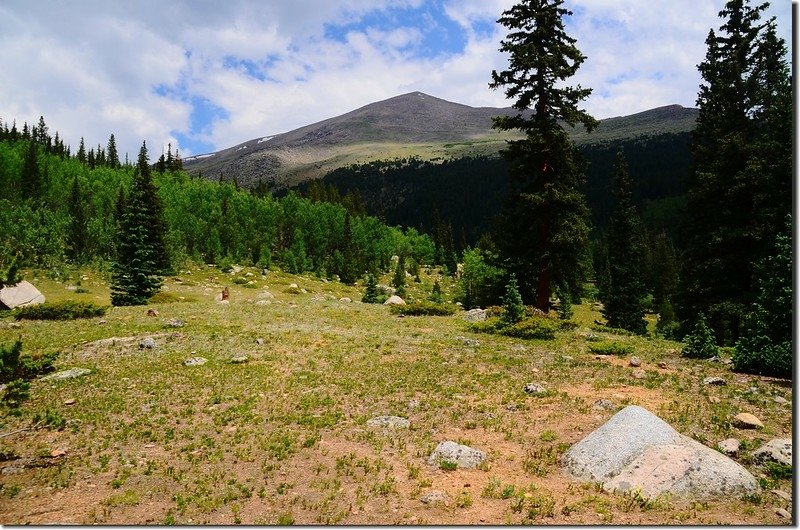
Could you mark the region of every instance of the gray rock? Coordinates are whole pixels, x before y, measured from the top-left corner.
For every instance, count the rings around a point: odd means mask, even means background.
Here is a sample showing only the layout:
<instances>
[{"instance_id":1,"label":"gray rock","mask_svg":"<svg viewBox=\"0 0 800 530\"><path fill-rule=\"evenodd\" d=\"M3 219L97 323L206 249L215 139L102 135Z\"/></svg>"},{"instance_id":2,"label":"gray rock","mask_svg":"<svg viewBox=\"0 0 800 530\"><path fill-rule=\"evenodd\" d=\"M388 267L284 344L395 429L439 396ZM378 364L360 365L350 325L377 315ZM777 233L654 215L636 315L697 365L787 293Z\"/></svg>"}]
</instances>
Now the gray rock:
<instances>
[{"instance_id":1,"label":"gray rock","mask_svg":"<svg viewBox=\"0 0 800 530\"><path fill-rule=\"evenodd\" d=\"M152 349L156 347L156 343L154 339L151 337L147 337L140 341L139 346L140 349Z\"/></svg>"},{"instance_id":2,"label":"gray rock","mask_svg":"<svg viewBox=\"0 0 800 530\"><path fill-rule=\"evenodd\" d=\"M379 284L378 289L382 291L385 294L391 296L395 294L396 290L396 289L390 286Z\"/></svg>"},{"instance_id":3,"label":"gray rock","mask_svg":"<svg viewBox=\"0 0 800 530\"><path fill-rule=\"evenodd\" d=\"M262 291L257 294L256 297L257 300L269 300L274 299L274 295L271 292L267 291Z\"/></svg>"},{"instance_id":4,"label":"gray rock","mask_svg":"<svg viewBox=\"0 0 800 530\"><path fill-rule=\"evenodd\" d=\"M192 357L185 360L184 361L184 365L189 366L200 366L206 363L208 359L201 357Z\"/></svg>"},{"instance_id":5,"label":"gray rock","mask_svg":"<svg viewBox=\"0 0 800 530\"><path fill-rule=\"evenodd\" d=\"M231 364L241 364L246 363L250 360L249 359L246 355L238 355L240 356L235 356L230 359Z\"/></svg>"},{"instance_id":6,"label":"gray rock","mask_svg":"<svg viewBox=\"0 0 800 530\"><path fill-rule=\"evenodd\" d=\"M612 401L605 399L600 399L595 401L592 407L594 411L601 411L605 410L606 411L614 410L618 407Z\"/></svg>"},{"instance_id":7,"label":"gray rock","mask_svg":"<svg viewBox=\"0 0 800 530\"><path fill-rule=\"evenodd\" d=\"M428 464L437 466L443 461L455 462L459 468L474 468L485 460L486 456L485 452L451 441L445 441L439 443L428 459Z\"/></svg>"},{"instance_id":8,"label":"gray rock","mask_svg":"<svg viewBox=\"0 0 800 530\"><path fill-rule=\"evenodd\" d=\"M480 345L480 341L475 339L464 338L464 344L467 346L478 346Z\"/></svg>"},{"instance_id":9,"label":"gray rock","mask_svg":"<svg viewBox=\"0 0 800 530\"><path fill-rule=\"evenodd\" d=\"M17 307L21 307L41 304L45 302L45 296L34 286L29 282L24 280L13 286L6 286L0 290L0 307L5 307L9 309L13 309Z\"/></svg>"},{"instance_id":10,"label":"gray rock","mask_svg":"<svg viewBox=\"0 0 800 530\"><path fill-rule=\"evenodd\" d=\"M532 383L528 383L523 388L524 392L536 395L541 395L547 393L547 390L542 386L538 384Z\"/></svg>"},{"instance_id":11,"label":"gray rock","mask_svg":"<svg viewBox=\"0 0 800 530\"><path fill-rule=\"evenodd\" d=\"M703 499L744 495L759 492L759 487L756 479L740 465L721 454L679 433L658 417L638 406L628 406L595 431L569 449L562 459L568 475L583 481L601 482L606 491L632 492L637 491L646 498L654 498L664 492L675 496Z\"/></svg>"},{"instance_id":12,"label":"gray rock","mask_svg":"<svg viewBox=\"0 0 800 530\"><path fill-rule=\"evenodd\" d=\"M785 501L790 502L794 501L793 500L792 495L784 491L775 489L770 491L772 493Z\"/></svg>"},{"instance_id":13,"label":"gray rock","mask_svg":"<svg viewBox=\"0 0 800 530\"><path fill-rule=\"evenodd\" d=\"M646 370L640 368L636 368L638 369L633 370L631 374L633 378L638 380L642 380L646 379L647 375L647 374Z\"/></svg>"},{"instance_id":14,"label":"gray rock","mask_svg":"<svg viewBox=\"0 0 800 530\"><path fill-rule=\"evenodd\" d=\"M255 342L256 342L257 345L263 345L264 343L264 339L262 338L257 338Z\"/></svg>"},{"instance_id":15,"label":"gray rock","mask_svg":"<svg viewBox=\"0 0 800 530\"><path fill-rule=\"evenodd\" d=\"M425 504L448 504L450 499L444 492L438 491L431 491L424 494L420 497L420 501Z\"/></svg>"},{"instance_id":16,"label":"gray rock","mask_svg":"<svg viewBox=\"0 0 800 530\"><path fill-rule=\"evenodd\" d=\"M475 308L477 309L472 309L466 312L463 317L463 320L469 322L476 322L485 321L487 317L487 312L485 309Z\"/></svg>"},{"instance_id":17,"label":"gray rock","mask_svg":"<svg viewBox=\"0 0 800 530\"><path fill-rule=\"evenodd\" d=\"M719 377L707 377L703 379L702 384L706 386L726 386L727 382L723 378Z\"/></svg>"},{"instance_id":18,"label":"gray rock","mask_svg":"<svg viewBox=\"0 0 800 530\"><path fill-rule=\"evenodd\" d=\"M761 464L771 461L790 466L792 465L792 456L793 452L792 445L792 439L783 438L781 439L774 439L762 446L752 454L752 459L754 463Z\"/></svg>"},{"instance_id":19,"label":"gray rock","mask_svg":"<svg viewBox=\"0 0 800 530\"><path fill-rule=\"evenodd\" d=\"M404 300L400 297L396 295L393 295L387 299L384 303L384 305L404 305L406 304Z\"/></svg>"},{"instance_id":20,"label":"gray rock","mask_svg":"<svg viewBox=\"0 0 800 530\"><path fill-rule=\"evenodd\" d=\"M344 303L352 303L352 299L348 297L343 297L339 299L339 302Z\"/></svg>"},{"instance_id":21,"label":"gray rock","mask_svg":"<svg viewBox=\"0 0 800 530\"><path fill-rule=\"evenodd\" d=\"M632 367L637 367L641 366L642 362L639 358L634 356L635 357L631 357L629 361L629 365Z\"/></svg>"},{"instance_id":22,"label":"gray rock","mask_svg":"<svg viewBox=\"0 0 800 530\"><path fill-rule=\"evenodd\" d=\"M91 373L91 370L83 368L74 368L58 372L43 377L40 379L44 381L51 380L62 380L75 378L83 376Z\"/></svg>"},{"instance_id":23,"label":"gray rock","mask_svg":"<svg viewBox=\"0 0 800 530\"><path fill-rule=\"evenodd\" d=\"M420 402L417 398L413 398L407 402L407 408L411 409L415 409L419 407L420 406Z\"/></svg>"},{"instance_id":24,"label":"gray rock","mask_svg":"<svg viewBox=\"0 0 800 530\"><path fill-rule=\"evenodd\" d=\"M789 403L790 402L781 396L776 395L776 396L773 397L773 401L776 403L784 405Z\"/></svg>"},{"instance_id":25,"label":"gray rock","mask_svg":"<svg viewBox=\"0 0 800 530\"><path fill-rule=\"evenodd\" d=\"M749 413L740 413L732 418L731 422L733 426L742 429L759 429L764 427L763 423L755 416Z\"/></svg>"},{"instance_id":26,"label":"gray rock","mask_svg":"<svg viewBox=\"0 0 800 530\"><path fill-rule=\"evenodd\" d=\"M738 455L740 448L740 440L733 438L729 438L721 441L717 444L718 449L723 453L729 456L734 456Z\"/></svg>"},{"instance_id":27,"label":"gray rock","mask_svg":"<svg viewBox=\"0 0 800 530\"><path fill-rule=\"evenodd\" d=\"M395 429L405 429L410 427L410 423L408 419L396 416L380 416L369 419L367 422L367 427L377 427Z\"/></svg>"},{"instance_id":28,"label":"gray rock","mask_svg":"<svg viewBox=\"0 0 800 530\"><path fill-rule=\"evenodd\" d=\"M668 368L667 367L667 363L664 361L662 361L658 363L658 367L664 369Z\"/></svg>"},{"instance_id":29,"label":"gray rock","mask_svg":"<svg viewBox=\"0 0 800 530\"><path fill-rule=\"evenodd\" d=\"M183 320L177 319L170 319L167 323L168 327L179 328L185 326L185 322Z\"/></svg>"},{"instance_id":30,"label":"gray rock","mask_svg":"<svg viewBox=\"0 0 800 530\"><path fill-rule=\"evenodd\" d=\"M775 511L776 514L785 519L790 520L792 519L792 516L790 512L783 508L777 508Z\"/></svg>"}]
</instances>

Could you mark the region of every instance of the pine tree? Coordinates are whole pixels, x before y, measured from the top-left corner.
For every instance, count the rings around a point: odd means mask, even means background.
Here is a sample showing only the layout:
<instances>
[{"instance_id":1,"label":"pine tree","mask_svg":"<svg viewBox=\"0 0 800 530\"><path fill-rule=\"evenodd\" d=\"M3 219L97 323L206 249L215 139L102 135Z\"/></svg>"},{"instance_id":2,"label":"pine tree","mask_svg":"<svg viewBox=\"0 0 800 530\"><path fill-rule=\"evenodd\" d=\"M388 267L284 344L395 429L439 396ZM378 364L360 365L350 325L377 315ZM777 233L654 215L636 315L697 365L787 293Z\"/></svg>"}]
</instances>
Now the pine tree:
<instances>
[{"instance_id":1,"label":"pine tree","mask_svg":"<svg viewBox=\"0 0 800 530\"><path fill-rule=\"evenodd\" d=\"M700 111L692 140L693 170L687 185L687 214L683 228L685 257L676 307L680 319L688 323L697 312L705 312L721 344L733 344L739 335L744 317L756 295L753 279L755 264L768 254L768 242L773 241L780 228L783 215L791 211L791 91L791 79L786 62L786 44L776 36L774 19L763 23L760 18L767 4L754 7L746 0L730 0L719 14L724 21L718 33L710 31L706 43L708 48L705 60L698 67L703 79L697 101Z\"/></svg>"},{"instance_id":2,"label":"pine tree","mask_svg":"<svg viewBox=\"0 0 800 530\"><path fill-rule=\"evenodd\" d=\"M718 351L713 332L707 325L703 314L701 312L696 321L693 330L684 339L684 346L680 354L684 357L702 359L707 359L717 355Z\"/></svg>"},{"instance_id":3,"label":"pine tree","mask_svg":"<svg viewBox=\"0 0 800 530\"><path fill-rule=\"evenodd\" d=\"M435 303L442 303L443 299L440 284L438 280L436 280L433 285L431 294L429 300Z\"/></svg>"},{"instance_id":4,"label":"pine tree","mask_svg":"<svg viewBox=\"0 0 800 530\"><path fill-rule=\"evenodd\" d=\"M37 143L33 141L29 141L22 169L21 178L21 190L23 199L38 199L42 194L44 190L44 176L39 164L38 155L38 147Z\"/></svg>"},{"instance_id":5,"label":"pine tree","mask_svg":"<svg viewBox=\"0 0 800 530\"><path fill-rule=\"evenodd\" d=\"M509 69L501 72L493 71L491 88L505 87L505 95L514 101L515 116L495 117L493 127L500 130L522 130L526 139L511 141L504 152L512 179L511 195L498 224L497 241L510 269L519 278L522 299L532 301L540 310L549 311L549 300L554 286L559 285L571 292L580 290L582 263L587 245L589 212L580 189L584 179L582 159L561 124L582 125L589 132L598 124L588 113L578 108L578 104L590 95L592 90L564 85L576 72L585 58L564 30L564 17L573 14L563 6L563 0L524 0L503 13L498 22L510 30L499 51L510 53Z\"/></svg>"},{"instance_id":6,"label":"pine tree","mask_svg":"<svg viewBox=\"0 0 800 530\"><path fill-rule=\"evenodd\" d=\"M504 311L501 317L501 324L505 326L509 326L521 321L524 315L524 307L521 295L520 295L516 278L513 273L506 287L506 293L503 299L503 305Z\"/></svg>"},{"instance_id":7,"label":"pine tree","mask_svg":"<svg viewBox=\"0 0 800 530\"><path fill-rule=\"evenodd\" d=\"M405 255L400 254L395 270L392 281L392 285L395 289L396 295L402 297L406 296L406 286Z\"/></svg>"},{"instance_id":8,"label":"pine tree","mask_svg":"<svg viewBox=\"0 0 800 530\"><path fill-rule=\"evenodd\" d=\"M793 298L792 279L792 229L791 216L787 216L784 233L777 236L773 253L758 264L757 271L758 297L745 321L744 333L736 344L732 359L736 370L750 373L788 378L792 377L793 352L792 347Z\"/></svg>"},{"instance_id":9,"label":"pine tree","mask_svg":"<svg viewBox=\"0 0 800 530\"><path fill-rule=\"evenodd\" d=\"M365 291L362 298L362 303L379 303L379 291L377 281L375 277L372 273L368 273L365 280Z\"/></svg>"},{"instance_id":10,"label":"pine tree","mask_svg":"<svg viewBox=\"0 0 800 530\"><path fill-rule=\"evenodd\" d=\"M80 142L78 151L76 155L77 160L83 164L87 164L87 157L85 147L84 139L82 136Z\"/></svg>"},{"instance_id":11,"label":"pine tree","mask_svg":"<svg viewBox=\"0 0 800 530\"><path fill-rule=\"evenodd\" d=\"M107 150L107 163L109 167L116 169L121 167L114 134L112 133L108 141Z\"/></svg>"},{"instance_id":12,"label":"pine tree","mask_svg":"<svg viewBox=\"0 0 800 530\"><path fill-rule=\"evenodd\" d=\"M642 224L634 205L631 188L631 180L628 174L625 157L618 152L614 180L614 194L616 202L609 224L607 234L607 246L609 273L609 283L602 301L604 306L603 313L609 327L625 329L643 335L646 331L644 299L647 293L645 288L643 271L644 261L644 247L642 239Z\"/></svg>"},{"instance_id":13,"label":"pine tree","mask_svg":"<svg viewBox=\"0 0 800 530\"><path fill-rule=\"evenodd\" d=\"M126 201L117 237L117 257L112 270L111 301L113 305L142 305L161 288L164 269L165 251L164 240L165 226L161 204L151 177L146 146L143 142L133 182Z\"/></svg>"}]
</instances>

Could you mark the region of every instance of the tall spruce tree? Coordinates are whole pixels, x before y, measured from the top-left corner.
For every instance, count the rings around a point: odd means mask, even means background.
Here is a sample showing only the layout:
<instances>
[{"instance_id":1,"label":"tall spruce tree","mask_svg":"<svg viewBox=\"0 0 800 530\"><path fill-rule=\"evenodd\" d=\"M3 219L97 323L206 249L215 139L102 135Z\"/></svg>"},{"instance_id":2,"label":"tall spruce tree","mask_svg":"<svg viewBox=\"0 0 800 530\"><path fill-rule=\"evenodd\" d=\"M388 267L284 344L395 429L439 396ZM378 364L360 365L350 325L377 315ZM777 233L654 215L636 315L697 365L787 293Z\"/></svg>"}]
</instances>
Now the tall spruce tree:
<instances>
[{"instance_id":1,"label":"tall spruce tree","mask_svg":"<svg viewBox=\"0 0 800 530\"><path fill-rule=\"evenodd\" d=\"M744 317L755 298L754 265L769 253L767 246L780 229L783 216L791 211L792 186L791 181L791 79L786 61L786 45L776 36L774 19L762 23L761 17L768 4L764 3L754 7L746 0L730 0L719 14L724 21L718 32L710 31L706 43L708 48L705 60L698 67L703 80L696 102L700 110L692 141L693 167L687 186L687 213L683 229L684 260L676 307L680 319L689 324L700 311L706 314L718 340L723 344L733 344L739 336Z\"/></svg>"},{"instance_id":2,"label":"tall spruce tree","mask_svg":"<svg viewBox=\"0 0 800 530\"><path fill-rule=\"evenodd\" d=\"M108 166L112 168L116 169L121 167L121 165L116 145L115 137L112 132L108 141L106 158Z\"/></svg>"},{"instance_id":3,"label":"tall spruce tree","mask_svg":"<svg viewBox=\"0 0 800 530\"><path fill-rule=\"evenodd\" d=\"M44 190L44 176L39 164L38 155L38 144L34 141L29 141L22 167L21 180L21 190L23 199L38 199L42 194Z\"/></svg>"},{"instance_id":4,"label":"tall spruce tree","mask_svg":"<svg viewBox=\"0 0 800 530\"><path fill-rule=\"evenodd\" d=\"M561 124L582 125L589 132L598 124L588 113L578 108L579 103L590 95L591 89L566 85L585 59L564 29L564 17L573 13L563 7L563 0L524 0L503 13L498 22L511 31L501 43L500 51L510 54L509 68L501 72L493 71L490 88L503 88L518 114L494 118L493 127L500 130L521 130L526 136L523 140L510 141L504 153L511 176L511 195L498 222L496 239L507 266L518 278L522 298L544 311L549 311L551 294L555 285L568 292L580 291L583 257L587 249L589 211L580 188L584 180L584 162Z\"/></svg>"},{"instance_id":5,"label":"tall spruce tree","mask_svg":"<svg viewBox=\"0 0 800 530\"><path fill-rule=\"evenodd\" d=\"M614 177L613 192L616 200L607 231L607 252L609 281L602 299L604 305L603 314L609 327L625 329L640 334L646 333L645 309L644 300L647 293L644 281L644 254L643 227L633 202L632 185L623 153L618 153Z\"/></svg>"},{"instance_id":6,"label":"tall spruce tree","mask_svg":"<svg viewBox=\"0 0 800 530\"><path fill-rule=\"evenodd\" d=\"M117 258L112 269L111 300L113 306L146 304L148 299L159 290L162 284L162 276L165 272L166 249L164 243L165 225L161 203L151 177L147 154L146 144L143 143L131 188L126 198L117 236Z\"/></svg>"}]
</instances>

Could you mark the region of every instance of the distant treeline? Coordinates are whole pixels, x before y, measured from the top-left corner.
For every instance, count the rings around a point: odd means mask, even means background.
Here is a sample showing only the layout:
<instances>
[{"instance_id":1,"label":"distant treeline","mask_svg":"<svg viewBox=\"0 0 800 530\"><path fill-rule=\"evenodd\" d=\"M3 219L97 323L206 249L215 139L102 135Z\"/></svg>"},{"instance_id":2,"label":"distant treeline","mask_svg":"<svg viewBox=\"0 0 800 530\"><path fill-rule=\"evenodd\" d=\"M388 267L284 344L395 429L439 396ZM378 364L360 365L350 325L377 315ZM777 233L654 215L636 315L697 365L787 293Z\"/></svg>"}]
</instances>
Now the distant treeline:
<instances>
[{"instance_id":1,"label":"distant treeline","mask_svg":"<svg viewBox=\"0 0 800 530\"><path fill-rule=\"evenodd\" d=\"M290 272L315 272L326 277L343 273L361 275L367 271L388 270L392 255L402 252L422 264L432 264L436 258L436 247L432 239L412 229L405 230L388 226L376 218L358 213L352 215L340 204L311 201L292 193L280 198L239 189L233 184L190 178L181 168L178 157L166 164L155 163L154 181L164 208L167 250L172 267L177 268L187 261L214 263L231 262L269 266L273 261ZM0 122L0 266L16 257L18 265L24 267L61 267L65 262L107 264L115 259L119 218L134 175L135 166L117 161L112 137L109 148L92 152L92 165L82 146L78 155L72 156L69 147L51 137L42 118L38 126L18 128Z\"/></svg>"},{"instance_id":2,"label":"distant treeline","mask_svg":"<svg viewBox=\"0 0 800 530\"><path fill-rule=\"evenodd\" d=\"M475 245L481 236L491 229L492 219L499 210L507 193L508 173L505 160L500 157L469 157L436 162L412 158L378 161L339 168L329 173L321 180L302 183L296 189L305 196L324 199L334 196L385 220L388 224L415 227L427 233L433 233L437 216L451 223L458 245ZM646 224L653 231L663 231L674 237L681 208L685 202L683 184L689 171L690 155L688 147L690 132L665 134L580 146L587 161L585 191L592 214L593 227L601 232L608 222L614 203L611 186L616 156L619 151L625 153L633 183L633 196Z\"/></svg>"}]
</instances>

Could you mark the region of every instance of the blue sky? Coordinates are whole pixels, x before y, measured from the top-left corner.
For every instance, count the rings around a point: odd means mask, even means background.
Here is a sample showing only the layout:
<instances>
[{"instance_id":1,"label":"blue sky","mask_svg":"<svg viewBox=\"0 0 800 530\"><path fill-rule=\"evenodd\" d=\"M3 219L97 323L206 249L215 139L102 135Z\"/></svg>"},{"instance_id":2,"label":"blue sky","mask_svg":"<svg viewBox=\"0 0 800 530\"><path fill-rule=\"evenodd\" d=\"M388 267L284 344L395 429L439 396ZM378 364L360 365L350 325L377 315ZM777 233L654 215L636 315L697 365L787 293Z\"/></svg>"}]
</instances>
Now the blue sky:
<instances>
[{"instance_id":1,"label":"blue sky","mask_svg":"<svg viewBox=\"0 0 800 530\"><path fill-rule=\"evenodd\" d=\"M121 150L134 156L145 139L154 159L168 143L187 155L219 150L253 138L280 133L396 95L417 90L452 101L477 106L506 106L502 91L489 90L490 71L505 68L507 59L497 50L506 30L494 22L513 0L262 0L191 0L116 2L93 0L54 3L41 0L7 0L1 3L0 66L5 75L0 87L0 119L36 122L40 114L75 148L83 135L88 145L105 144L112 131ZM624 115L667 104L694 105L700 79L695 67L704 57L707 31L720 25L717 15L725 0L566 0L575 14L567 22L567 29L588 58L573 81L595 90L584 106L598 118ZM789 41L791 29L790 1L775 1L768 14L777 16L781 35Z\"/></svg>"}]
</instances>

